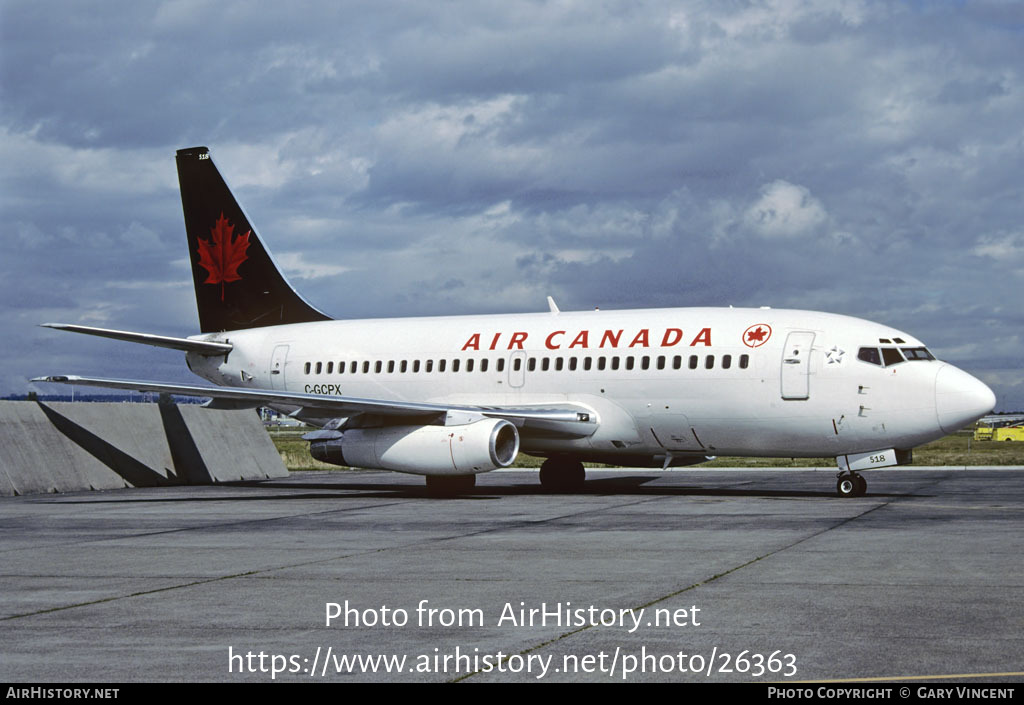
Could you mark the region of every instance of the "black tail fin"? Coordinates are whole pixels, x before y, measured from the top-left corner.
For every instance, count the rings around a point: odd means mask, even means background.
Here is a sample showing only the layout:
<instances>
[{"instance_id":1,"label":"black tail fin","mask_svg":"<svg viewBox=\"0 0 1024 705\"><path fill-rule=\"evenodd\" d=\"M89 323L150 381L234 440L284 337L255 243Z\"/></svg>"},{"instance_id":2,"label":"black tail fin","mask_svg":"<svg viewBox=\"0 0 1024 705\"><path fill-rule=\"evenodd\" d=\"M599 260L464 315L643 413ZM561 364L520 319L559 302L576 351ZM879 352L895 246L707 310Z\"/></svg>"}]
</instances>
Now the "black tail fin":
<instances>
[{"instance_id":1,"label":"black tail fin","mask_svg":"<svg viewBox=\"0 0 1024 705\"><path fill-rule=\"evenodd\" d=\"M177 150L177 166L201 332L211 332L252 328L283 324L326 320L330 318L306 302L288 283L215 166L206 146Z\"/></svg>"}]
</instances>

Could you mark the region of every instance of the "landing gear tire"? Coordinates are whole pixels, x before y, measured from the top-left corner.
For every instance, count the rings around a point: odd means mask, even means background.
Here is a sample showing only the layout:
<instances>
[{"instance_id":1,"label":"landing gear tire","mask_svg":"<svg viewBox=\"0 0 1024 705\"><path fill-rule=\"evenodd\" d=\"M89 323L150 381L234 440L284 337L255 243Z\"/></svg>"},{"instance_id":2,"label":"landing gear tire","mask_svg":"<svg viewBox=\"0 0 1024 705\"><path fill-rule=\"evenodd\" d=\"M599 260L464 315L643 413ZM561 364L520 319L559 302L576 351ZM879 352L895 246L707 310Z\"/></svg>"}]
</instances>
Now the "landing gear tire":
<instances>
[{"instance_id":1,"label":"landing gear tire","mask_svg":"<svg viewBox=\"0 0 1024 705\"><path fill-rule=\"evenodd\" d=\"M473 490L475 486L476 475L470 474L468 475L430 475L426 476L426 486L428 495L439 497L454 496L467 493Z\"/></svg>"},{"instance_id":2,"label":"landing gear tire","mask_svg":"<svg viewBox=\"0 0 1024 705\"><path fill-rule=\"evenodd\" d=\"M858 475L854 475L856 485L855 496L863 496L866 492L867 486L867 482L862 476Z\"/></svg>"},{"instance_id":3,"label":"landing gear tire","mask_svg":"<svg viewBox=\"0 0 1024 705\"><path fill-rule=\"evenodd\" d=\"M540 481L543 488L551 492L570 492L582 489L585 479L585 470L582 463L571 458L559 457L546 459L540 469Z\"/></svg>"},{"instance_id":4,"label":"landing gear tire","mask_svg":"<svg viewBox=\"0 0 1024 705\"><path fill-rule=\"evenodd\" d=\"M839 476L837 483L837 494L841 497L856 497L863 496L866 492L867 484L865 479L857 473L844 473Z\"/></svg>"}]
</instances>

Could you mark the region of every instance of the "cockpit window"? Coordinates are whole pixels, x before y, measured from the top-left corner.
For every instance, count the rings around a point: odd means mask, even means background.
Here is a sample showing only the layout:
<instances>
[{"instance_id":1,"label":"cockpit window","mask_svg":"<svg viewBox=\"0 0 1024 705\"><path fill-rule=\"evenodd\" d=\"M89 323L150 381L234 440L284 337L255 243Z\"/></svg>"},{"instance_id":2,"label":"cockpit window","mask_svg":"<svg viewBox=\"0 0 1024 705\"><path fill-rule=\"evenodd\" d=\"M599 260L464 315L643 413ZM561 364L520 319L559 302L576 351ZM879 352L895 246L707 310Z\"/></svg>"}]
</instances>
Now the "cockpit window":
<instances>
[{"instance_id":1,"label":"cockpit window","mask_svg":"<svg viewBox=\"0 0 1024 705\"><path fill-rule=\"evenodd\" d=\"M908 361L923 360L935 360L934 356L924 347L910 348L900 348L904 356Z\"/></svg>"},{"instance_id":2,"label":"cockpit window","mask_svg":"<svg viewBox=\"0 0 1024 705\"><path fill-rule=\"evenodd\" d=\"M934 356L924 347L910 348L902 348L902 355L899 349L892 347L882 347L881 349L872 347L861 347L858 352L858 359L871 364L889 367L906 361L925 360L935 360Z\"/></svg>"},{"instance_id":3,"label":"cockpit window","mask_svg":"<svg viewBox=\"0 0 1024 705\"><path fill-rule=\"evenodd\" d=\"M886 348L882 348L883 361L887 367L903 362L904 360L897 348Z\"/></svg>"},{"instance_id":4,"label":"cockpit window","mask_svg":"<svg viewBox=\"0 0 1024 705\"><path fill-rule=\"evenodd\" d=\"M873 348L863 347L859 349L858 355L858 359L875 365L881 365L882 363L878 348Z\"/></svg>"}]
</instances>

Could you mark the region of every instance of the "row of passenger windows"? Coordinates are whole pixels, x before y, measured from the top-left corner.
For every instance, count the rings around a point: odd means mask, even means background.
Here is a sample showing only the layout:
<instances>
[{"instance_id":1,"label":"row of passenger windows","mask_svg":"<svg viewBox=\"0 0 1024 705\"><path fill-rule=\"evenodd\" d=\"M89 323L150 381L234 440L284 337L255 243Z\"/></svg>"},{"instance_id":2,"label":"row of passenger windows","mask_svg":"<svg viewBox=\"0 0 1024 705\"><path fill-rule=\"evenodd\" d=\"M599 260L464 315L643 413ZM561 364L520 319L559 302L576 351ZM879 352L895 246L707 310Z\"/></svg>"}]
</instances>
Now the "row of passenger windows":
<instances>
[{"instance_id":1,"label":"row of passenger windows","mask_svg":"<svg viewBox=\"0 0 1024 705\"><path fill-rule=\"evenodd\" d=\"M873 347L861 347L858 352L858 359L871 364L888 367L905 361L934 360L934 356L924 347L906 347L899 349L892 347L877 348ZM901 342L900 339L894 339Z\"/></svg>"},{"instance_id":2,"label":"row of passenger windows","mask_svg":"<svg viewBox=\"0 0 1024 705\"><path fill-rule=\"evenodd\" d=\"M474 371L487 372L490 366L489 358L468 358L447 360L377 361L305 362L304 374L344 374L393 373L445 372ZM671 356L630 356L621 358L617 356L579 357L533 357L527 358L525 366L528 371L549 371L604 370L665 369L669 367L676 370L683 369L684 355ZM697 356L691 354L686 362L689 369L696 369L702 365L706 369L714 369L716 365L716 355ZM729 370L733 365L733 355L725 354L717 361L720 368ZM517 372L523 369L524 357L515 357L512 361L512 370ZM749 354L741 354L737 362L740 369L747 369L749 365ZM497 358L493 369L498 372L506 371L506 358Z\"/></svg>"}]
</instances>

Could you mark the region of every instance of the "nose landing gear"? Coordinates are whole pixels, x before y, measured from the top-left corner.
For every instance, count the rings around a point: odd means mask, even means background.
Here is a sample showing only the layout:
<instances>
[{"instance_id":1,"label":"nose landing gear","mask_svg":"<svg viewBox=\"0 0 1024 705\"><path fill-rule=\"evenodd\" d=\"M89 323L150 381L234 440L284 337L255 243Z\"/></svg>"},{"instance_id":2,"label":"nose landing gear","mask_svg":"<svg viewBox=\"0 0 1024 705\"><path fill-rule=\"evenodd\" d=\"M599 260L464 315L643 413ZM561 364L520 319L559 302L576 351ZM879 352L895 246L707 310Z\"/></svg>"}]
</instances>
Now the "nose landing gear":
<instances>
[{"instance_id":1,"label":"nose landing gear","mask_svg":"<svg viewBox=\"0 0 1024 705\"><path fill-rule=\"evenodd\" d=\"M842 472L838 474L837 489L837 494L841 497L856 497L863 496L866 492L867 482L862 476L855 472Z\"/></svg>"}]
</instances>

